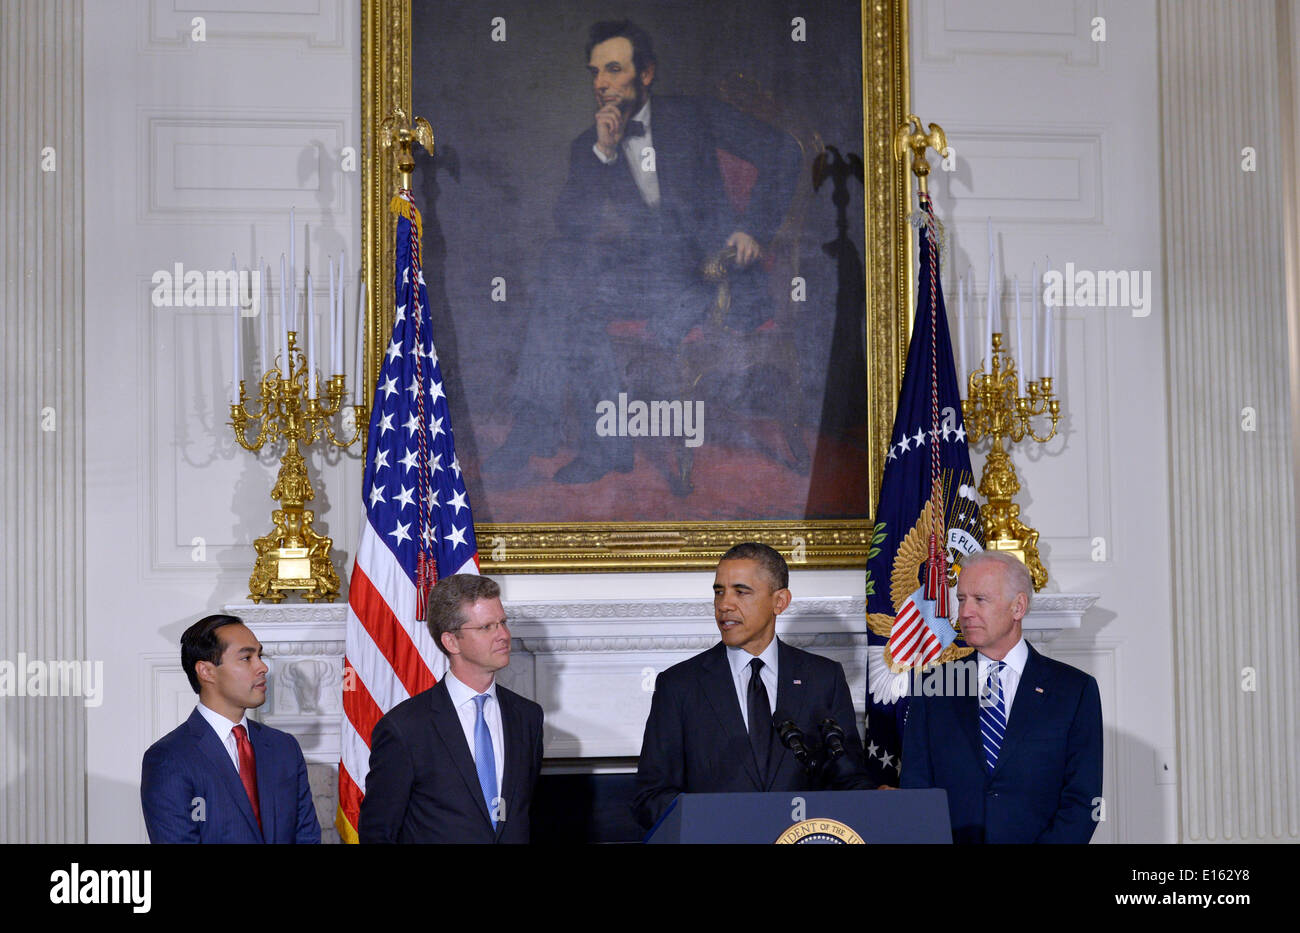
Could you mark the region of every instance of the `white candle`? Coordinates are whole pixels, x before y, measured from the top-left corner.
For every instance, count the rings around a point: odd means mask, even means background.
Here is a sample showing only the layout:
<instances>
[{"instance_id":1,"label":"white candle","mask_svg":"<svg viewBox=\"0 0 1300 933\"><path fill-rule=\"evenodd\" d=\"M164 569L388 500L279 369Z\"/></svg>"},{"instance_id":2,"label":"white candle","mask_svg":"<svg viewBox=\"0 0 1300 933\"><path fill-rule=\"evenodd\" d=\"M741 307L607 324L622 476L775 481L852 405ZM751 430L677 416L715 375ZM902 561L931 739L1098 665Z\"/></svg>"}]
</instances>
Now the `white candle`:
<instances>
[{"instance_id":1,"label":"white candle","mask_svg":"<svg viewBox=\"0 0 1300 933\"><path fill-rule=\"evenodd\" d=\"M1017 396L1024 396L1023 362L1024 357L1021 321L1020 292L1017 275L1013 279L1013 285L1015 292L1016 347L1017 385Z\"/></svg>"},{"instance_id":2,"label":"white candle","mask_svg":"<svg viewBox=\"0 0 1300 933\"><path fill-rule=\"evenodd\" d=\"M315 338L317 329L314 317L314 306L310 272L307 271L305 281L306 303L306 313L303 327L307 345L307 370L306 375L309 400L317 398Z\"/></svg>"},{"instance_id":3,"label":"white candle","mask_svg":"<svg viewBox=\"0 0 1300 933\"><path fill-rule=\"evenodd\" d=\"M333 257L328 257L329 318L330 323L329 338L330 342L329 349L329 371L332 373L336 372L334 351L335 319L337 295L335 278L334 274L335 268Z\"/></svg>"},{"instance_id":4,"label":"white candle","mask_svg":"<svg viewBox=\"0 0 1300 933\"><path fill-rule=\"evenodd\" d=\"M1042 281L1038 276L1035 262L1032 268L1031 278L1033 283L1032 290L1031 323L1031 341L1030 358L1026 361L1027 369L1027 380L1031 382L1036 378L1039 370L1037 357L1038 349L1038 321L1040 310L1040 296L1043 285Z\"/></svg>"},{"instance_id":5,"label":"white candle","mask_svg":"<svg viewBox=\"0 0 1300 933\"><path fill-rule=\"evenodd\" d=\"M991 224L991 218L988 219L988 235L989 262L988 281L987 306L987 319L985 349L985 362L991 374L993 361L992 350L992 335L994 331L993 319L994 315L995 291L995 256L993 234Z\"/></svg>"},{"instance_id":6,"label":"white candle","mask_svg":"<svg viewBox=\"0 0 1300 933\"><path fill-rule=\"evenodd\" d=\"M280 258L280 280L279 299L280 321L280 361L279 368L283 377L288 378L291 374L288 353L288 338L287 297L286 293L287 289L286 258L283 251Z\"/></svg>"},{"instance_id":7,"label":"white candle","mask_svg":"<svg viewBox=\"0 0 1300 933\"><path fill-rule=\"evenodd\" d=\"M238 280L237 261L232 252L231 265L233 281L233 289L232 302L233 306L232 327L232 380L230 394L230 401L232 405L237 404L239 400L240 364L241 360L240 331L240 304Z\"/></svg>"},{"instance_id":8,"label":"white candle","mask_svg":"<svg viewBox=\"0 0 1300 933\"><path fill-rule=\"evenodd\" d=\"M332 374L344 374L344 338L345 254L340 252L338 265L337 308L335 315L332 319Z\"/></svg>"},{"instance_id":9,"label":"white candle","mask_svg":"<svg viewBox=\"0 0 1300 933\"><path fill-rule=\"evenodd\" d=\"M1044 378L1051 378L1053 374L1052 341L1052 304L1045 293L1044 298L1044 330L1042 374ZM1050 274L1050 257L1047 257L1047 270Z\"/></svg>"},{"instance_id":10,"label":"white candle","mask_svg":"<svg viewBox=\"0 0 1300 933\"><path fill-rule=\"evenodd\" d=\"M259 305L258 309L259 321L259 364L258 381L268 371L267 358L268 337L267 312L267 281L269 269L259 255Z\"/></svg>"},{"instance_id":11,"label":"white candle","mask_svg":"<svg viewBox=\"0 0 1300 933\"><path fill-rule=\"evenodd\" d=\"M957 377L959 398L965 398L965 389L964 384L966 369L965 336L964 324L965 306L965 277L959 277L957 284L957 290L959 302L957 321L957 342L959 363Z\"/></svg>"},{"instance_id":12,"label":"white candle","mask_svg":"<svg viewBox=\"0 0 1300 933\"><path fill-rule=\"evenodd\" d=\"M356 363L356 368L353 392L354 404L361 405L364 401L364 341L366 326L366 281L362 278L359 292L357 334L355 353Z\"/></svg>"},{"instance_id":13,"label":"white candle","mask_svg":"<svg viewBox=\"0 0 1300 933\"><path fill-rule=\"evenodd\" d=\"M291 317L288 326L288 330L297 330L295 318L297 313L296 298L296 259L295 236L295 211L291 206L290 217L290 222L288 278L288 304Z\"/></svg>"},{"instance_id":14,"label":"white candle","mask_svg":"<svg viewBox=\"0 0 1300 933\"><path fill-rule=\"evenodd\" d=\"M966 285L967 289L968 300L972 308L972 316L977 314L976 289L974 282L975 271L973 266L969 274ZM968 356L968 373L979 365L978 360L973 359ZM970 337L966 339L973 344L978 340L978 336L972 332ZM974 347L971 347L970 353L976 352ZM968 325L967 330L972 330Z\"/></svg>"}]
</instances>

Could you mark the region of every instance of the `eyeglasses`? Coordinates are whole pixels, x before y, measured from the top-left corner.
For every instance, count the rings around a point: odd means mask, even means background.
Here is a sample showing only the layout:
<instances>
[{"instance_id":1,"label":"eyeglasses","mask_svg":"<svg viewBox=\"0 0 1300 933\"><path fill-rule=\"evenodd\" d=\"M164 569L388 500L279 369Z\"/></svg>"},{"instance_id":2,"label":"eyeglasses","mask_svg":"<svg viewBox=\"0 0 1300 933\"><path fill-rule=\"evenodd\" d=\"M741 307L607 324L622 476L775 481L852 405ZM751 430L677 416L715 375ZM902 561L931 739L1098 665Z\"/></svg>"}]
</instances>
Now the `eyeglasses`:
<instances>
[{"instance_id":1,"label":"eyeglasses","mask_svg":"<svg viewBox=\"0 0 1300 933\"><path fill-rule=\"evenodd\" d=\"M507 624L506 620L501 620L477 626L462 626L456 632L468 631L482 634L488 636L492 636L496 634L499 629L506 628Z\"/></svg>"}]
</instances>

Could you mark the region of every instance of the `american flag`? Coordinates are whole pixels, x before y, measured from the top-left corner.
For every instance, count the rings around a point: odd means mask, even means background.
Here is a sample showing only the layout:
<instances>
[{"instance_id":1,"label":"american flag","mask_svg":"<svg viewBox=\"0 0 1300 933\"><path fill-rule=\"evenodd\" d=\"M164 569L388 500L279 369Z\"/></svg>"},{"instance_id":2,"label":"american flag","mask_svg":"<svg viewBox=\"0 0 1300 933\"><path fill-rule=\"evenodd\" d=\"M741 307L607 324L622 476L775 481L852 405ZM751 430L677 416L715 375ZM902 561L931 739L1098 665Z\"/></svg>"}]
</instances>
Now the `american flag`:
<instances>
[{"instance_id":1,"label":"american flag","mask_svg":"<svg viewBox=\"0 0 1300 933\"><path fill-rule=\"evenodd\" d=\"M380 718L396 704L431 687L446 670L445 658L428 632L423 619L426 594L440 577L458 573L479 573L473 522L460 465L457 459L439 361L434 346L425 284L421 269L421 220L409 190L403 189L391 204L397 215L394 330L385 353L372 405L363 488L365 520L351 577L344 668L339 803L336 825L344 842L356 842L359 814L368 771L370 734Z\"/></svg>"}]
</instances>

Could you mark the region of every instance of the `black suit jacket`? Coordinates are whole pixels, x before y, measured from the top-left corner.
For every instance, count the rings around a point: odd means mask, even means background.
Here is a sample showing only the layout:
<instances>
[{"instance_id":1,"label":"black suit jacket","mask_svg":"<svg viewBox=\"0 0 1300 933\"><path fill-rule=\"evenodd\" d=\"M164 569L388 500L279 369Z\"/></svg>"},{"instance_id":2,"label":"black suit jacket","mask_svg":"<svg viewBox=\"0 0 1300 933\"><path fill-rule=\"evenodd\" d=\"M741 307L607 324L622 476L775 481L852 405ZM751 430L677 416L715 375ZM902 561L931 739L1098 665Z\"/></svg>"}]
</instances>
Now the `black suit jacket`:
<instances>
[{"instance_id":1,"label":"black suit jacket","mask_svg":"<svg viewBox=\"0 0 1300 933\"><path fill-rule=\"evenodd\" d=\"M543 757L542 734L543 712L541 706L498 685L495 692L501 709L505 755L501 794L506 812L494 832L478 778L474 760L444 681L394 707L379 721L372 733L370 763L357 831L361 843L528 843L530 804Z\"/></svg>"},{"instance_id":2,"label":"black suit jacket","mask_svg":"<svg viewBox=\"0 0 1300 933\"><path fill-rule=\"evenodd\" d=\"M980 728L977 678L952 677L950 682L967 684L961 695L913 696L910 700L904 734L901 786L907 788L941 787L947 790L954 843L1088 843L1097 825L1091 815L1102 792L1102 713L1096 679L1078 669L1044 656L1029 645L1029 655L1014 698L1000 754L991 775L987 773ZM973 656L952 664L977 663Z\"/></svg>"},{"instance_id":3,"label":"black suit jacket","mask_svg":"<svg viewBox=\"0 0 1300 933\"><path fill-rule=\"evenodd\" d=\"M847 682L840 663L790 646L778 640L777 714L791 719L810 737L819 737L819 722L828 717L839 723L846 733L846 753L825 782L812 779L793 755L774 737L766 774L759 774L723 643L661 672L657 679L639 761L634 809L639 823L648 828L654 825L680 793L788 791L870 788Z\"/></svg>"},{"instance_id":4,"label":"black suit jacket","mask_svg":"<svg viewBox=\"0 0 1300 933\"><path fill-rule=\"evenodd\" d=\"M684 238L696 260L722 248L728 235L742 229L764 245L778 228L797 182L801 153L793 138L716 100L702 97L653 97L650 106L655 172L659 182L660 204L657 211L645 206L621 148L616 162L605 165L593 152L597 134L594 125L574 140L570 150L569 174L555 208L555 220L563 235L583 240L592 236L603 205L611 205L627 216L633 229L660 232L668 230ZM719 161L721 150L750 163L758 173L742 216L736 213L726 193ZM663 250L665 244L648 244Z\"/></svg>"},{"instance_id":5,"label":"black suit jacket","mask_svg":"<svg viewBox=\"0 0 1300 933\"><path fill-rule=\"evenodd\" d=\"M592 151L597 136L593 125L571 144L568 176L555 205L555 221L561 237L552 254L565 283L583 282L582 302L594 309L616 308L621 319L649 319L652 331L669 345L702 317L716 296L717 286L701 276L701 262L722 249L731 233L744 231L766 246L783 219L798 180L801 151L792 137L713 99L698 97L652 97L651 132L661 202L653 210L644 203L621 147L616 162L606 165ZM758 315L754 325L762 322L763 289L762 263L730 272L734 315ZM720 165L721 151L751 163L757 174L742 214L737 212L727 194Z\"/></svg>"}]
</instances>

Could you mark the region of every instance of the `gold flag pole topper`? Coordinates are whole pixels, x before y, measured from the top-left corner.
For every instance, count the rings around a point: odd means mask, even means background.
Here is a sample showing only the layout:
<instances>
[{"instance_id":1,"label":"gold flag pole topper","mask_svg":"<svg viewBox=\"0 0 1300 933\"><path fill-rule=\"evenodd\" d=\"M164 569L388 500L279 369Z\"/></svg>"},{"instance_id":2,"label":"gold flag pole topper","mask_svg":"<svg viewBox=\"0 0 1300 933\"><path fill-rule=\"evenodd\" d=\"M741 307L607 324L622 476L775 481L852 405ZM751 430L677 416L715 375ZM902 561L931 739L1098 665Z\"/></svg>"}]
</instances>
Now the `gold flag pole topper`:
<instances>
[{"instance_id":1,"label":"gold flag pole topper","mask_svg":"<svg viewBox=\"0 0 1300 933\"><path fill-rule=\"evenodd\" d=\"M894 155L897 160L904 160L909 150L912 155L910 164L912 172L917 176L919 193L928 194L927 183L930 168L926 155L927 148L933 148L941 157L945 156L948 148L944 132L940 126L933 123L929 124L929 133L925 132L920 118L914 114L908 114L907 121L896 130L894 140Z\"/></svg>"},{"instance_id":2,"label":"gold flag pole topper","mask_svg":"<svg viewBox=\"0 0 1300 933\"><path fill-rule=\"evenodd\" d=\"M257 452L267 443L284 438L288 443L270 496L281 503L272 513L273 531L253 542L257 557L250 579L250 598L256 603L265 600L280 603L288 592L300 591L307 601L333 601L339 594L340 582L329 556L333 540L314 531L314 512L303 505L315 497L302 454L302 445L311 445L324 435L330 444L347 449L361 437L367 421L367 407L360 398L343 417L345 431L350 415L352 437L343 442L335 433L329 420L344 408L345 376L339 373L326 379L322 398L309 398L308 380L318 377L308 371L306 353L296 348L297 332L288 330L286 357L261 377L257 411L250 411L243 379L240 383L238 404L231 404L231 421L238 443L247 450ZM248 441L252 421L258 421L256 439Z\"/></svg>"},{"instance_id":3,"label":"gold flag pole topper","mask_svg":"<svg viewBox=\"0 0 1300 933\"><path fill-rule=\"evenodd\" d=\"M396 166L400 177L399 185L400 189L410 189L412 175L415 165L411 146L413 142L419 143L431 156L434 151L434 136L431 126L425 118L416 115L408 127L408 119L404 110L397 108L380 123L379 143L383 150L395 149Z\"/></svg>"}]
</instances>

